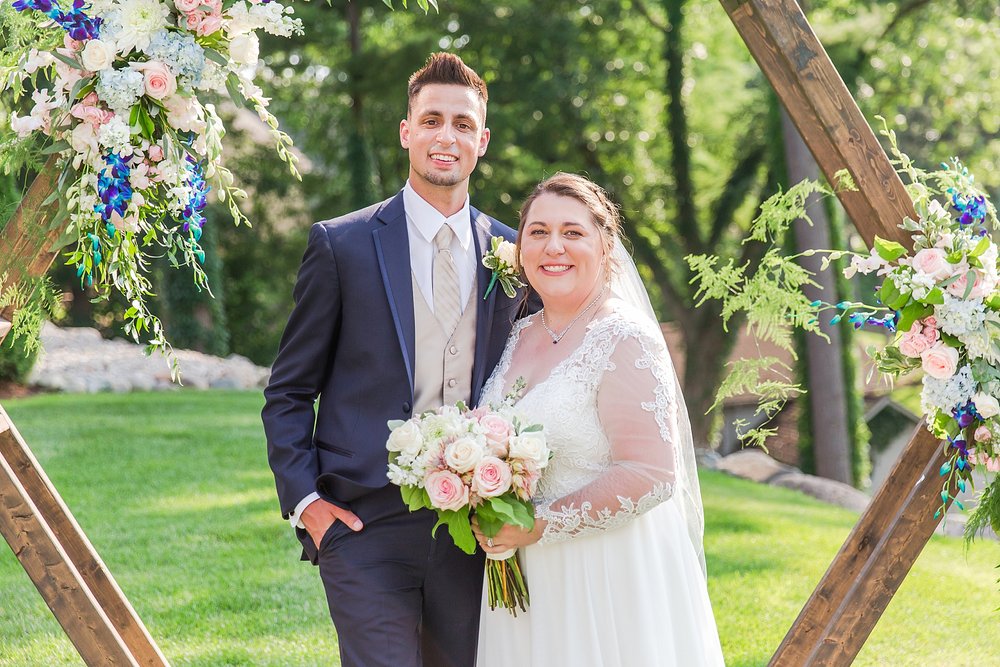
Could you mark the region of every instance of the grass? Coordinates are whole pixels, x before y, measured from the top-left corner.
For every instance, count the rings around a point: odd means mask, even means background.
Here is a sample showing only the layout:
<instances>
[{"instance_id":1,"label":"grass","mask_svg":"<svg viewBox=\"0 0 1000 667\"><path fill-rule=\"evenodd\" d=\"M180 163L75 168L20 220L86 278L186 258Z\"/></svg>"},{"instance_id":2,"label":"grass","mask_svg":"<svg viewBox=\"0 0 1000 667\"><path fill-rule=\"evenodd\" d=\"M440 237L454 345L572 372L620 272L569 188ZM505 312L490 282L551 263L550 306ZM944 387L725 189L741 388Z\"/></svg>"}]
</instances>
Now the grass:
<instances>
[{"instance_id":1,"label":"grass","mask_svg":"<svg viewBox=\"0 0 1000 667\"><path fill-rule=\"evenodd\" d=\"M279 517L259 421L260 395L245 393L179 391L174 393L80 396L39 396L3 404L173 666L267 665L285 667L336 665L337 646L318 577L312 566L299 562L297 544ZM702 475L707 524L706 542L711 594L729 667L764 666L857 518L850 512L825 505L794 492L756 485L715 473ZM855 664L928 667L995 664L1000 637L1000 591L994 566L1000 557L996 543L979 544L966 555L960 539L935 537L921 555ZM83 664L8 549L0 547L0 667L54 667Z\"/></svg>"}]
</instances>

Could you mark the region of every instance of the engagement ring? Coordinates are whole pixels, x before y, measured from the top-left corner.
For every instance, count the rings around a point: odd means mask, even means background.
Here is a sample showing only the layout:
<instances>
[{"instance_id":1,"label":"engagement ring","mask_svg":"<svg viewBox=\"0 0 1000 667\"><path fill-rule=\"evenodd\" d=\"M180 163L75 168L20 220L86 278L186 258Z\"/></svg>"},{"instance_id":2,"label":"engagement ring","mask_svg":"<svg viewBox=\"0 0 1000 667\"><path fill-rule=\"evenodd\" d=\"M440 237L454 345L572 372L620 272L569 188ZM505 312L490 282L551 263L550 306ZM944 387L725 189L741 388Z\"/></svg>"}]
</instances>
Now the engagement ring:
<instances>
[{"instance_id":1,"label":"engagement ring","mask_svg":"<svg viewBox=\"0 0 1000 667\"><path fill-rule=\"evenodd\" d=\"M488 538L486 543L488 547L492 548L494 547L494 543L492 538Z\"/></svg>"}]
</instances>

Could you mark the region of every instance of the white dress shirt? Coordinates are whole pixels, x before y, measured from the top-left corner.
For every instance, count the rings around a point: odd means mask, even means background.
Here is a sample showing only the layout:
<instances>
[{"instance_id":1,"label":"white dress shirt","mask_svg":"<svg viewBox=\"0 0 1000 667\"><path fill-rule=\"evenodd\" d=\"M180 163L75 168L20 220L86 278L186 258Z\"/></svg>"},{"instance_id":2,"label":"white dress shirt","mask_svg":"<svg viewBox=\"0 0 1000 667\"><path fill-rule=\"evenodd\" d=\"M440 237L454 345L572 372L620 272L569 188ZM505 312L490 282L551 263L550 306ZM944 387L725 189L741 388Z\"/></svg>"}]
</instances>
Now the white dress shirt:
<instances>
[{"instance_id":1,"label":"white dress shirt","mask_svg":"<svg viewBox=\"0 0 1000 667\"><path fill-rule=\"evenodd\" d=\"M433 309L433 286L432 269L436 248L434 239L443 224L448 224L454 232L450 247L458 276L462 310L468 305L470 295L475 283L477 260L471 222L470 206L468 194L461 210L450 216L445 216L419 195L407 181L402 191L408 234L412 276L429 306ZM314 492L302 499L288 519L292 526L302 528L301 515L305 508L320 497Z\"/></svg>"}]
</instances>

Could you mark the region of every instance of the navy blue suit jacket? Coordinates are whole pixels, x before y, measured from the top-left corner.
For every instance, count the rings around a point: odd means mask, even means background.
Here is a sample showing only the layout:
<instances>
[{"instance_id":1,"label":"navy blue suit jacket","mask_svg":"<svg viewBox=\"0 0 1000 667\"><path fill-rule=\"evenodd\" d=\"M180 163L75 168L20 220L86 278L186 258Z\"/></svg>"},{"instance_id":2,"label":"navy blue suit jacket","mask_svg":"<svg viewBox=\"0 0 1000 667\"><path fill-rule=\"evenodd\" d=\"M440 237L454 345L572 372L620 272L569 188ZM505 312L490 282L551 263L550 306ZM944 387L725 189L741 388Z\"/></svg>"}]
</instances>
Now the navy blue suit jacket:
<instances>
[{"instance_id":1,"label":"navy blue suit jacket","mask_svg":"<svg viewBox=\"0 0 1000 667\"><path fill-rule=\"evenodd\" d=\"M386 201L312 227L294 291L295 304L283 335L267 388L262 416L267 440L269 463L274 473L282 514L287 517L301 500L314 491L331 502L343 505L386 485L388 421L412 417L415 331L408 234L401 192ZM476 404L482 385L496 364L523 300L520 293L512 300L497 286L485 301L481 295L489 281L491 272L479 263L474 365L472 373L472 403ZM516 237L513 230L473 208L470 212L477 255L488 250L491 236Z\"/></svg>"}]
</instances>

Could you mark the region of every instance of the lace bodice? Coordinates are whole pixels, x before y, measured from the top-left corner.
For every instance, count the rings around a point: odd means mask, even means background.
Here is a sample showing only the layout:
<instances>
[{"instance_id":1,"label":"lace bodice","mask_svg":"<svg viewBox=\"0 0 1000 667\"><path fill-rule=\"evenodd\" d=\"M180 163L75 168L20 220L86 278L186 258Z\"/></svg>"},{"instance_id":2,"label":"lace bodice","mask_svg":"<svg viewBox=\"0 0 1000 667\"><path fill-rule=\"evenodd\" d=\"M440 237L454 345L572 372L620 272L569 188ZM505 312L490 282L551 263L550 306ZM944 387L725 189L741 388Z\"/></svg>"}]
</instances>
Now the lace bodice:
<instances>
[{"instance_id":1,"label":"lace bodice","mask_svg":"<svg viewBox=\"0 0 1000 667\"><path fill-rule=\"evenodd\" d=\"M631 520L671 497L674 485L676 412L675 385L662 334L647 320L625 305L591 323L582 342L568 357L555 366L549 376L525 392L514 406L531 423L542 423L553 456L542 475L535 500L536 516L548 521L542 542L549 542L613 528ZM497 404L502 400L508 370L522 331L533 322L530 316L516 322L499 363L483 389L481 402Z\"/></svg>"}]
</instances>

